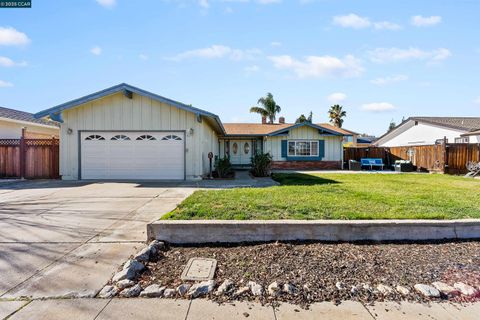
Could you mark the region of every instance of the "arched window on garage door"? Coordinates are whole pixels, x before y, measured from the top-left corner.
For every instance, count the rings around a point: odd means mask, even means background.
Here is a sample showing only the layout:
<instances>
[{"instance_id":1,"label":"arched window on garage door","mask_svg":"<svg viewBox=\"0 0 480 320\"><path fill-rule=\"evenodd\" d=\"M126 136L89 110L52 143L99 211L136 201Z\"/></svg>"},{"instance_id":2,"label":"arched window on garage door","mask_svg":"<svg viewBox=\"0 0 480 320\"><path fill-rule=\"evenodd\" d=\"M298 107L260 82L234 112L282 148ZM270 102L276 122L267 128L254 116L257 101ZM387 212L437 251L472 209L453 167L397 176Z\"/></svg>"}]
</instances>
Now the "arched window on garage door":
<instances>
[{"instance_id":1,"label":"arched window on garage door","mask_svg":"<svg viewBox=\"0 0 480 320\"><path fill-rule=\"evenodd\" d=\"M124 135L115 135L115 136L111 138L111 140L118 141L126 141L131 140L128 136Z\"/></svg>"},{"instance_id":2,"label":"arched window on garage door","mask_svg":"<svg viewBox=\"0 0 480 320\"><path fill-rule=\"evenodd\" d=\"M148 140L152 141L157 139L156 138L150 135L142 135L138 137L135 139L140 141L143 140L147 140L148 142Z\"/></svg>"},{"instance_id":3,"label":"arched window on garage door","mask_svg":"<svg viewBox=\"0 0 480 320\"><path fill-rule=\"evenodd\" d=\"M176 135L168 135L164 137L163 136L162 140L176 140L178 141L183 139Z\"/></svg>"},{"instance_id":4,"label":"arched window on garage door","mask_svg":"<svg viewBox=\"0 0 480 320\"><path fill-rule=\"evenodd\" d=\"M103 136L94 134L94 135L87 136L85 139L86 140L92 141L96 141L105 140L105 138Z\"/></svg>"}]
</instances>

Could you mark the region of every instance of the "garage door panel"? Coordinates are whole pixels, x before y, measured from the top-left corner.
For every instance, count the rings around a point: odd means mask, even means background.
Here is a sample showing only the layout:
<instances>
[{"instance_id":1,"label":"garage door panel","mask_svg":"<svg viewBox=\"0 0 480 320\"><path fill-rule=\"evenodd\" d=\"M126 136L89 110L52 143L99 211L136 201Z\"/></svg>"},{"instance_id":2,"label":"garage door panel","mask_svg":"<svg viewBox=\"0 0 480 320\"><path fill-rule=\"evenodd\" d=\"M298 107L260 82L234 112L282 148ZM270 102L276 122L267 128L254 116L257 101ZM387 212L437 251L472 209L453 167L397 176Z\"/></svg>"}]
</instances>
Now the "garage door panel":
<instances>
[{"instance_id":1,"label":"garage door panel","mask_svg":"<svg viewBox=\"0 0 480 320\"><path fill-rule=\"evenodd\" d=\"M81 140L81 167L83 179L184 179L185 162L184 147L184 134L180 132L105 132L98 133L94 132L82 133Z\"/></svg>"}]
</instances>

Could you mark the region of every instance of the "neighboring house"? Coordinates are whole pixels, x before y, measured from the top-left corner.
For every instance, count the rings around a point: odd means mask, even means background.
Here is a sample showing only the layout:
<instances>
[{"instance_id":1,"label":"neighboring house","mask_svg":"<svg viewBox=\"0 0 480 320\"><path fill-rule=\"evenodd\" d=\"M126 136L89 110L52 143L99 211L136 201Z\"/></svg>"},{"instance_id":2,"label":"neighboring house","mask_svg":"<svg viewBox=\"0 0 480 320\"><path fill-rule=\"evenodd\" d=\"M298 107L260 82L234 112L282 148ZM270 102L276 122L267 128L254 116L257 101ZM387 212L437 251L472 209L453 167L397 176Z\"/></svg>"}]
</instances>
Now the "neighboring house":
<instances>
[{"instance_id":1,"label":"neighboring house","mask_svg":"<svg viewBox=\"0 0 480 320\"><path fill-rule=\"evenodd\" d=\"M229 156L234 165L247 165L250 161L250 157L257 152L270 152L274 160L274 166L278 168L341 168L343 155L342 144L343 137L350 133L327 124L223 124L218 116L209 112L183 104L126 84L121 84L37 113L36 118L48 118L61 123L60 138L60 172L63 179L197 179L209 173L209 162L208 155L211 151L215 157Z\"/></svg>"},{"instance_id":2,"label":"neighboring house","mask_svg":"<svg viewBox=\"0 0 480 320\"><path fill-rule=\"evenodd\" d=\"M25 138L46 138L59 137L59 127L57 123L41 119L36 119L33 114L27 112L1 107L0 108L0 139L20 139L22 135L22 129L25 128Z\"/></svg>"},{"instance_id":3,"label":"neighboring house","mask_svg":"<svg viewBox=\"0 0 480 320\"><path fill-rule=\"evenodd\" d=\"M446 139L448 143L480 143L480 136L478 132L480 128L480 117L410 117L392 130L388 132L375 141L374 145L382 147L411 146L409 145L429 145L437 143Z\"/></svg>"}]
</instances>

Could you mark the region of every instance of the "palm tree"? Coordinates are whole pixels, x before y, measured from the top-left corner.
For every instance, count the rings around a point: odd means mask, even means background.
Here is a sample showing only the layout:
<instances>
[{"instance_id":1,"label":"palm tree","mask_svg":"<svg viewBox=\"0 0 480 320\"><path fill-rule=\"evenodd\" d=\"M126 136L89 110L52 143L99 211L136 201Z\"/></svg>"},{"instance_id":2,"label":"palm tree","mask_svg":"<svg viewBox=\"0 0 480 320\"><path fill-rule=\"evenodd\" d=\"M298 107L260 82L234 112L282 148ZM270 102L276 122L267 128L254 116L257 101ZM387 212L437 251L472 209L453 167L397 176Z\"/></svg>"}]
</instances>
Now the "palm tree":
<instances>
[{"instance_id":1,"label":"palm tree","mask_svg":"<svg viewBox=\"0 0 480 320\"><path fill-rule=\"evenodd\" d=\"M341 106L337 104L332 106L331 106L329 110L329 114L330 122L335 126L341 128L343 124L343 118L347 115L346 111L344 111L342 106Z\"/></svg>"},{"instance_id":2,"label":"palm tree","mask_svg":"<svg viewBox=\"0 0 480 320\"><path fill-rule=\"evenodd\" d=\"M263 118L263 116L268 118L269 119L269 123L273 124L276 117L276 114L280 112L282 108L278 105L277 105L271 93L266 93L268 94L264 97L260 98L257 103L263 106L261 107L255 106L250 108L250 112L260 114Z\"/></svg>"}]
</instances>

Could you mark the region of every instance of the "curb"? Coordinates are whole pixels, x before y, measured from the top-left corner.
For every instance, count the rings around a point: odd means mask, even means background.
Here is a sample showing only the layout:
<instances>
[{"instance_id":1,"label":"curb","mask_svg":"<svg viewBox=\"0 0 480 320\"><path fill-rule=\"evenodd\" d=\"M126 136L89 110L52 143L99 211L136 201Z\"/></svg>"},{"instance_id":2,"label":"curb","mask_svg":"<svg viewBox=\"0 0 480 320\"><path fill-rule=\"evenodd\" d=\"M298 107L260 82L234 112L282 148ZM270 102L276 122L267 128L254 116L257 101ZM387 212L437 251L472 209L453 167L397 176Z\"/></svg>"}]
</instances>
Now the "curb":
<instances>
[{"instance_id":1,"label":"curb","mask_svg":"<svg viewBox=\"0 0 480 320\"><path fill-rule=\"evenodd\" d=\"M175 243L225 243L312 240L323 241L369 241L435 240L450 239L480 239L480 219L466 219L462 220L330 220L256 220L246 221L224 220L186 220L170 221L166 220L156 221L147 225L147 233L148 239L155 239Z\"/></svg>"}]
</instances>

